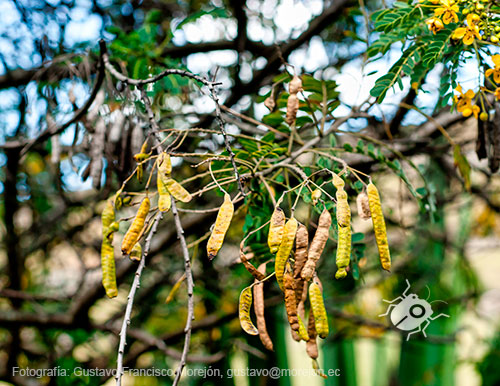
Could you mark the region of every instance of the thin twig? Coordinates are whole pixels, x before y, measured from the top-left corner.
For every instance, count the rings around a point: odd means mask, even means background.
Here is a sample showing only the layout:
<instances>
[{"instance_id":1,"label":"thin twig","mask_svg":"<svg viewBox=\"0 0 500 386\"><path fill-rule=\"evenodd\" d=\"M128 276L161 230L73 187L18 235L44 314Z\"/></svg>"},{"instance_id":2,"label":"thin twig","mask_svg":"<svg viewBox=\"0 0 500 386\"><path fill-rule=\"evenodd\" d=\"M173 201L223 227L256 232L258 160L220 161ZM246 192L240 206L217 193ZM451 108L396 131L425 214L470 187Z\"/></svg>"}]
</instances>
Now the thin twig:
<instances>
[{"instance_id":1,"label":"thin twig","mask_svg":"<svg viewBox=\"0 0 500 386\"><path fill-rule=\"evenodd\" d=\"M176 371L176 375L173 384L173 386L177 385L180 379L182 371L186 363L186 360L189 349L192 329L192 323L194 319L194 302L193 295L194 283L191 268L191 263L189 253L184 235L184 231L182 227L174 198L171 196L172 203L171 207L177 232L177 236L180 241L184 259L185 271L187 282L188 308L188 312L186 320L186 324L184 329L185 337L184 345L181 357Z\"/></svg>"},{"instance_id":2,"label":"thin twig","mask_svg":"<svg viewBox=\"0 0 500 386\"><path fill-rule=\"evenodd\" d=\"M159 222L162 217L162 212L159 212L154 219L152 228L146 239L142 257L137 268L135 275L127 300L127 305L121 329L119 334L120 338L117 361L116 384L120 386L122 377L124 372L123 365L123 359L126 342L127 331L130 321L133 304L136 291L140 284L140 278L145 265L146 258L148 254L152 238L156 232Z\"/></svg>"}]
</instances>

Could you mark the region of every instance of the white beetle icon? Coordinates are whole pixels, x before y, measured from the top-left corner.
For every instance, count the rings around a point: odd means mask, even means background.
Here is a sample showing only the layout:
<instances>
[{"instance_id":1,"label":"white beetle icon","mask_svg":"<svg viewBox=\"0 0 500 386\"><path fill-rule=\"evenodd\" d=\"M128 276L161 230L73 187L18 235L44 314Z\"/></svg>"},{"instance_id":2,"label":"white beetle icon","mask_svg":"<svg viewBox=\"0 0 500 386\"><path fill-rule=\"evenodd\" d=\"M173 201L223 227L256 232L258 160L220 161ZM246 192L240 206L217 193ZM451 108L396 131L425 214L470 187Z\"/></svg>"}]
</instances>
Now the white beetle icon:
<instances>
[{"instance_id":1,"label":"white beetle icon","mask_svg":"<svg viewBox=\"0 0 500 386\"><path fill-rule=\"evenodd\" d=\"M425 300L421 299L415 294L406 295L411 286L408 280L406 278L407 287L402 295L391 301L384 299L382 300L390 304L387 310L384 314L379 315L379 317L386 316L391 312L390 319L393 325L397 328L404 331L410 331L407 336L406 340L408 341L411 335L420 332L426 337L425 329L429 326L430 322L442 316L449 317L447 314L441 313L436 316L432 316L433 311L430 304ZM398 301L400 303L393 304ZM441 300L434 300L439 301L445 302Z\"/></svg>"}]
</instances>

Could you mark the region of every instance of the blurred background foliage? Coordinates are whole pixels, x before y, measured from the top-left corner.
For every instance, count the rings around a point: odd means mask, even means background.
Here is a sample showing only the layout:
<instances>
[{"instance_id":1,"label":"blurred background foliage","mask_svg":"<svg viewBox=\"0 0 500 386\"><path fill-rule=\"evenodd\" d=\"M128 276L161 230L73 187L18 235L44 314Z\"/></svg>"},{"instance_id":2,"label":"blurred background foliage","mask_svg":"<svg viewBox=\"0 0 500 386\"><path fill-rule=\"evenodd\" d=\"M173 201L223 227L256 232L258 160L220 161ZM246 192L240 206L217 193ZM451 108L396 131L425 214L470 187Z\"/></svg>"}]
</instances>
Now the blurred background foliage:
<instances>
[{"instance_id":1,"label":"blurred background foliage","mask_svg":"<svg viewBox=\"0 0 500 386\"><path fill-rule=\"evenodd\" d=\"M332 135L326 139L326 152L340 156L378 182L387 219L394 268L389 275L379 269L370 225L355 219L352 273L343 281L333 280L335 242L329 241L319 267L332 333L321 345L320 362L323 369L340 369L340 376L324 380L318 376L268 377L193 377L182 379L185 385L401 385L500 385L499 360L500 180L474 154L477 123L438 105L439 78L446 72L439 63L425 74L424 90L417 94L405 83L402 91L388 91L385 105L371 105L364 117L349 120L342 127L353 135ZM65 121L89 98L99 61L98 38L105 38L113 63L131 78L144 78L160 72L164 67L184 69L221 81L220 96L224 105L285 133L284 112L267 113L262 104L273 82L284 79L282 61L289 61L304 77L304 86L314 102L314 91L326 84L334 117L345 115L365 100L376 79L395 62L401 49L397 45L374 61L367 49L383 35L366 28L366 16L383 7L383 1L249 0L245 2L144 0L131 2L101 0L83 1L3 0L0 4L0 141L26 143L52 127ZM115 192L134 167L132 155L138 152L147 130L143 108L130 88L106 75L95 105L80 122L21 153L21 147L3 146L0 156L1 173L0 330L0 384L83 385L114 384L111 374L94 376L74 374L72 369L115 369L118 324L121 320L135 264L118 258L119 297L106 300L100 281L100 216L106 197ZM238 246L243 234L267 222L274 207L267 190L259 181L245 183L251 193L239 207L220 255L213 263L206 259L203 242L192 248L196 303L190 369L234 370L244 368L311 368L303 346L291 339L277 284L266 285L266 319L277 351L266 352L257 338L243 334L236 318L239 291L253 281L238 261ZM156 234L134 310L124 365L131 368L174 368L182 342L186 299L184 283L168 305L164 301L184 272L171 217L167 217ZM161 128L215 127L213 105L200 85L179 76L167 76L148 89ZM384 299L395 299L405 290L407 278L418 296L448 303L435 303L434 310L451 315L431 322L427 339L418 333L409 341L385 319L377 316L385 311ZM240 138L231 142L238 158L256 160L265 156L280 158L287 150L264 125L256 125L224 110L229 133L257 136L263 143ZM451 147L420 114L397 106L401 100L418 106L439 120L461 147L472 168L470 193L465 192L463 180L454 168ZM225 151L219 134L193 132L178 151L219 153ZM214 213L182 213L188 244L205 237L214 219ZM98 158L103 160L96 179L93 154L96 116L104 117L108 139ZM13 375L12 368L53 368L57 366L70 372L70 377L27 378ZM190 167L199 157L173 158L178 179L189 179L203 170ZM316 223L319 212L312 210L310 195L305 190L296 215L303 221ZM270 258L263 228L248 243L261 262ZM221 195L210 192L197 198L185 209L209 209L221 202ZM170 385L170 377L126 377L126 385ZM311 114L320 106L303 104L297 126L314 128ZM342 166L324 156L304 160L315 167L339 171ZM209 177L185 184L192 193L211 181ZM362 188L353 178L348 188L351 197ZM385 148L403 146L404 160ZM156 345L159 339L176 352L168 354ZM281 88L277 104L283 109L287 95ZM145 186L133 181L127 191L140 191ZM214 162L214 171L230 167L227 162ZM283 206L287 213L292 203L285 200ZM284 176L275 176L276 183L284 183ZM124 218L135 210L126 208Z\"/></svg>"}]
</instances>

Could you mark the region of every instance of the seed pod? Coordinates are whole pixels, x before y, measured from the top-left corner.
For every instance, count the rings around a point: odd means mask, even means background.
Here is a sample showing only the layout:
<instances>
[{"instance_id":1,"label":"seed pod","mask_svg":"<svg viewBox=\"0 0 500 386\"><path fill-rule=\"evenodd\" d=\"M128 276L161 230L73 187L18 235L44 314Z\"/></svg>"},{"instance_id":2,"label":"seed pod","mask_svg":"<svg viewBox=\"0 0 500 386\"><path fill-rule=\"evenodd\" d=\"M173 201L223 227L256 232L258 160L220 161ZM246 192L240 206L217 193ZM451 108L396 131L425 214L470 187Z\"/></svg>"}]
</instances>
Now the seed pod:
<instances>
[{"instance_id":1,"label":"seed pod","mask_svg":"<svg viewBox=\"0 0 500 386\"><path fill-rule=\"evenodd\" d=\"M265 348L271 351L274 351L272 341L268 333L265 320L264 313L264 283L254 284L253 290L254 304L254 310L256 317L257 327L260 339ZM257 269L259 273L265 277L266 271L266 263L262 263ZM257 282L257 278L255 281Z\"/></svg>"},{"instance_id":2,"label":"seed pod","mask_svg":"<svg viewBox=\"0 0 500 386\"><path fill-rule=\"evenodd\" d=\"M390 271L391 263L390 253L388 244L385 221L382 210L379 194L377 188L370 182L367 187L367 191L369 202L375 237L379 252L380 261L384 270Z\"/></svg>"},{"instance_id":3,"label":"seed pod","mask_svg":"<svg viewBox=\"0 0 500 386\"><path fill-rule=\"evenodd\" d=\"M296 117L299 107L299 100L296 94L290 94L287 101L286 121L289 126L290 124L290 126L295 123Z\"/></svg>"},{"instance_id":4,"label":"seed pod","mask_svg":"<svg viewBox=\"0 0 500 386\"><path fill-rule=\"evenodd\" d=\"M142 256L142 248L139 242L137 242L132 249L130 253L129 257L131 260L140 261Z\"/></svg>"},{"instance_id":5,"label":"seed pod","mask_svg":"<svg viewBox=\"0 0 500 386\"><path fill-rule=\"evenodd\" d=\"M316 265L320 257L328 239L329 234L329 230L331 223L331 216L327 209L325 208L320 216L317 229L314 237L311 243L308 254L308 258L301 273L301 277L305 280L311 280L315 271Z\"/></svg>"},{"instance_id":6,"label":"seed pod","mask_svg":"<svg viewBox=\"0 0 500 386\"><path fill-rule=\"evenodd\" d=\"M285 265L288 259L292 249L298 225L298 223L296 219L292 217L285 223L283 238L282 242L279 247L275 260L275 273L277 281L281 290L283 291L283 277L284 273Z\"/></svg>"},{"instance_id":7,"label":"seed pod","mask_svg":"<svg viewBox=\"0 0 500 386\"><path fill-rule=\"evenodd\" d=\"M271 112L273 111L276 105L276 103L272 95L265 99L264 104Z\"/></svg>"},{"instance_id":8,"label":"seed pod","mask_svg":"<svg viewBox=\"0 0 500 386\"><path fill-rule=\"evenodd\" d=\"M243 240L240 244L240 259L242 263L247 270L250 274L255 277L255 279L260 281L264 279L265 278L265 274L261 273L248 259L248 258L244 252L244 242Z\"/></svg>"},{"instance_id":9,"label":"seed pod","mask_svg":"<svg viewBox=\"0 0 500 386\"><path fill-rule=\"evenodd\" d=\"M182 202L186 203L190 201L191 201L192 197L190 193L180 184L178 182L171 178L166 178L164 182L169 193L176 199Z\"/></svg>"},{"instance_id":10,"label":"seed pod","mask_svg":"<svg viewBox=\"0 0 500 386\"><path fill-rule=\"evenodd\" d=\"M304 324L300 316L298 315L297 315L299 327L298 332L300 339L306 342L308 342L310 338L307 332L307 329Z\"/></svg>"},{"instance_id":11,"label":"seed pod","mask_svg":"<svg viewBox=\"0 0 500 386\"><path fill-rule=\"evenodd\" d=\"M157 181L157 188L159 197L158 200L158 207L161 212L167 212L170 210L171 206L171 197L167 189L161 174L160 175L160 170L158 170Z\"/></svg>"},{"instance_id":12,"label":"seed pod","mask_svg":"<svg viewBox=\"0 0 500 386\"><path fill-rule=\"evenodd\" d=\"M347 276L346 268L349 266L351 251L351 227L338 227L338 241L336 257L336 264L338 269L335 275L335 279L341 279Z\"/></svg>"},{"instance_id":13,"label":"seed pod","mask_svg":"<svg viewBox=\"0 0 500 386\"><path fill-rule=\"evenodd\" d=\"M112 201L110 199L106 201L106 204L103 211L101 215L102 225L102 232L103 236L108 233L108 229L111 224L115 221L115 213Z\"/></svg>"},{"instance_id":14,"label":"seed pod","mask_svg":"<svg viewBox=\"0 0 500 386\"><path fill-rule=\"evenodd\" d=\"M135 154L133 157L134 159L137 163L137 177L139 182L142 183L143 179L144 170L143 163L149 156L148 154L141 152L142 153Z\"/></svg>"},{"instance_id":15,"label":"seed pod","mask_svg":"<svg viewBox=\"0 0 500 386\"><path fill-rule=\"evenodd\" d=\"M172 173L172 168L170 156L168 153L164 152L159 155L158 160L158 172L161 176L166 178L170 177L171 171Z\"/></svg>"},{"instance_id":16,"label":"seed pod","mask_svg":"<svg viewBox=\"0 0 500 386\"><path fill-rule=\"evenodd\" d=\"M332 182L333 184L337 189L344 188L345 184L342 178L336 174L334 172L332 175Z\"/></svg>"},{"instance_id":17,"label":"seed pod","mask_svg":"<svg viewBox=\"0 0 500 386\"><path fill-rule=\"evenodd\" d=\"M126 255L130 254L131 250L139 239L142 234L146 217L149 211L150 207L150 201L148 197L145 197L140 206L136 216L124 237L122 243L121 249L123 254Z\"/></svg>"},{"instance_id":18,"label":"seed pod","mask_svg":"<svg viewBox=\"0 0 500 386\"><path fill-rule=\"evenodd\" d=\"M268 243L271 253L276 253L282 241L284 228L285 224L285 216L283 211L278 205L274 210L271 218L269 231L268 238Z\"/></svg>"},{"instance_id":19,"label":"seed pod","mask_svg":"<svg viewBox=\"0 0 500 386\"><path fill-rule=\"evenodd\" d=\"M313 205L316 205L318 201L321 197L322 193L320 189L316 189L312 191L311 196L311 200L312 198Z\"/></svg>"},{"instance_id":20,"label":"seed pod","mask_svg":"<svg viewBox=\"0 0 500 386\"><path fill-rule=\"evenodd\" d=\"M299 223L298 226L296 236L295 254L294 271L294 278L300 278L300 274L307 260L308 248L308 237L309 239L307 228L303 224Z\"/></svg>"},{"instance_id":21,"label":"seed pod","mask_svg":"<svg viewBox=\"0 0 500 386\"><path fill-rule=\"evenodd\" d=\"M347 194L344 189L341 187L337 189L336 195L337 201L336 211L336 215L338 226L343 227L350 227L350 222L351 216L350 207L348 201Z\"/></svg>"},{"instance_id":22,"label":"seed pod","mask_svg":"<svg viewBox=\"0 0 500 386\"><path fill-rule=\"evenodd\" d=\"M312 310L309 313L307 331L309 338L309 339L306 344L306 351L308 355L311 359L317 359L319 354L318 351L317 338L317 334L314 321L314 316Z\"/></svg>"},{"instance_id":23,"label":"seed pod","mask_svg":"<svg viewBox=\"0 0 500 386\"><path fill-rule=\"evenodd\" d=\"M298 76L296 75L295 74L289 84L289 93L292 94L296 94L301 91L303 91L301 78Z\"/></svg>"},{"instance_id":24,"label":"seed pod","mask_svg":"<svg viewBox=\"0 0 500 386\"><path fill-rule=\"evenodd\" d=\"M252 291L251 287L247 287L241 291L239 302L239 316L240 324L243 330L247 333L251 335L258 335L259 332L252 322L250 316L250 309L252 302Z\"/></svg>"},{"instance_id":25,"label":"seed pod","mask_svg":"<svg viewBox=\"0 0 500 386\"><path fill-rule=\"evenodd\" d=\"M117 296L117 289L115 267L114 249L112 243L106 238L104 238L101 247L101 257L102 279L102 283L108 297L112 298Z\"/></svg>"},{"instance_id":26,"label":"seed pod","mask_svg":"<svg viewBox=\"0 0 500 386\"><path fill-rule=\"evenodd\" d=\"M284 284L285 304L288 320L292 330L299 331L299 324L297 316L297 301L295 295L295 284L293 276L289 269L289 265L284 274Z\"/></svg>"},{"instance_id":27,"label":"seed pod","mask_svg":"<svg viewBox=\"0 0 500 386\"><path fill-rule=\"evenodd\" d=\"M312 311L314 316L315 326L317 332L320 337L324 339L328 336L329 330L327 316L320 287L317 283L313 281L309 287L309 297Z\"/></svg>"},{"instance_id":28,"label":"seed pod","mask_svg":"<svg viewBox=\"0 0 500 386\"><path fill-rule=\"evenodd\" d=\"M358 195L356 200L357 204L357 209L359 217L364 220L367 220L371 218L371 213L369 203L368 195L364 192L363 192Z\"/></svg>"},{"instance_id":29,"label":"seed pod","mask_svg":"<svg viewBox=\"0 0 500 386\"><path fill-rule=\"evenodd\" d=\"M210 261L215 258L223 243L225 235L230 225L233 216L234 210L234 206L228 193L225 193L224 201L219 210L216 220L214 228L210 237L207 244L207 254Z\"/></svg>"}]
</instances>

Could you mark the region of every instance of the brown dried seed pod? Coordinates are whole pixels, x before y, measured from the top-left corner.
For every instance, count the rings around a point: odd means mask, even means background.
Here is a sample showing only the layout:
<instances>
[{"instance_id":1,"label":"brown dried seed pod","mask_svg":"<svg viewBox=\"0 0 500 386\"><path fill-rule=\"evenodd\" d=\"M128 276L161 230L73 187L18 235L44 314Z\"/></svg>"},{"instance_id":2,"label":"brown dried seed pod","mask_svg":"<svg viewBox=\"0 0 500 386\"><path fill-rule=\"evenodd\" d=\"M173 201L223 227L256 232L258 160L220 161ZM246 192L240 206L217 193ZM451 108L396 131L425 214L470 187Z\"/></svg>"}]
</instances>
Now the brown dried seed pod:
<instances>
[{"instance_id":1,"label":"brown dried seed pod","mask_svg":"<svg viewBox=\"0 0 500 386\"><path fill-rule=\"evenodd\" d=\"M303 91L302 85L302 81L300 77L296 75L295 74L289 84L289 93L292 94L296 94L299 92Z\"/></svg>"},{"instance_id":2,"label":"brown dried seed pod","mask_svg":"<svg viewBox=\"0 0 500 386\"><path fill-rule=\"evenodd\" d=\"M292 329L298 332L300 327L297 315L297 303L295 295L295 283L289 264L284 274L283 282L284 284L285 306L289 323Z\"/></svg>"},{"instance_id":3,"label":"brown dried seed pod","mask_svg":"<svg viewBox=\"0 0 500 386\"><path fill-rule=\"evenodd\" d=\"M308 254L308 259L304 266L301 273L301 277L305 280L311 280L315 271L316 264L319 259L328 239L329 234L329 230L331 223L331 216L327 209L325 208L320 216L317 229L314 237L311 243Z\"/></svg>"},{"instance_id":4,"label":"brown dried seed pod","mask_svg":"<svg viewBox=\"0 0 500 386\"><path fill-rule=\"evenodd\" d=\"M259 280L259 281L264 279L265 278L265 274L261 273L248 259L245 253L244 252L244 242L243 240L240 244L240 259L242 263L247 270L255 279Z\"/></svg>"},{"instance_id":5,"label":"brown dried seed pod","mask_svg":"<svg viewBox=\"0 0 500 386\"><path fill-rule=\"evenodd\" d=\"M296 235L295 263L294 264L294 277L299 278L302 270L307 260L308 247L309 238L307 228L303 224L299 223Z\"/></svg>"},{"instance_id":6,"label":"brown dried seed pod","mask_svg":"<svg viewBox=\"0 0 500 386\"><path fill-rule=\"evenodd\" d=\"M319 354L318 352L317 339L317 334L315 326L314 317L312 310L310 310L309 315L307 328L307 332L309 337L309 339L306 344L306 351L309 357L313 359L317 359Z\"/></svg>"},{"instance_id":7,"label":"brown dried seed pod","mask_svg":"<svg viewBox=\"0 0 500 386\"><path fill-rule=\"evenodd\" d=\"M357 196L356 202L357 204L357 209L359 217L364 220L368 220L371 218L371 214L368 196L364 191Z\"/></svg>"},{"instance_id":8,"label":"brown dried seed pod","mask_svg":"<svg viewBox=\"0 0 500 386\"><path fill-rule=\"evenodd\" d=\"M265 320L264 313L264 283L254 284L253 290L254 300L254 311L256 315L256 321L260 339L265 348L271 351L274 351L273 347L273 343L268 333ZM261 275L265 277L266 271L266 263L262 263L257 270ZM256 278L255 282L259 281Z\"/></svg>"},{"instance_id":9,"label":"brown dried seed pod","mask_svg":"<svg viewBox=\"0 0 500 386\"><path fill-rule=\"evenodd\" d=\"M296 94L290 94L287 101L286 121L289 126L290 124L290 126L295 123L296 117L299 107L299 100Z\"/></svg>"},{"instance_id":10,"label":"brown dried seed pod","mask_svg":"<svg viewBox=\"0 0 500 386\"><path fill-rule=\"evenodd\" d=\"M264 104L271 112L273 111L276 105L276 103L272 95L265 99Z\"/></svg>"}]
</instances>

